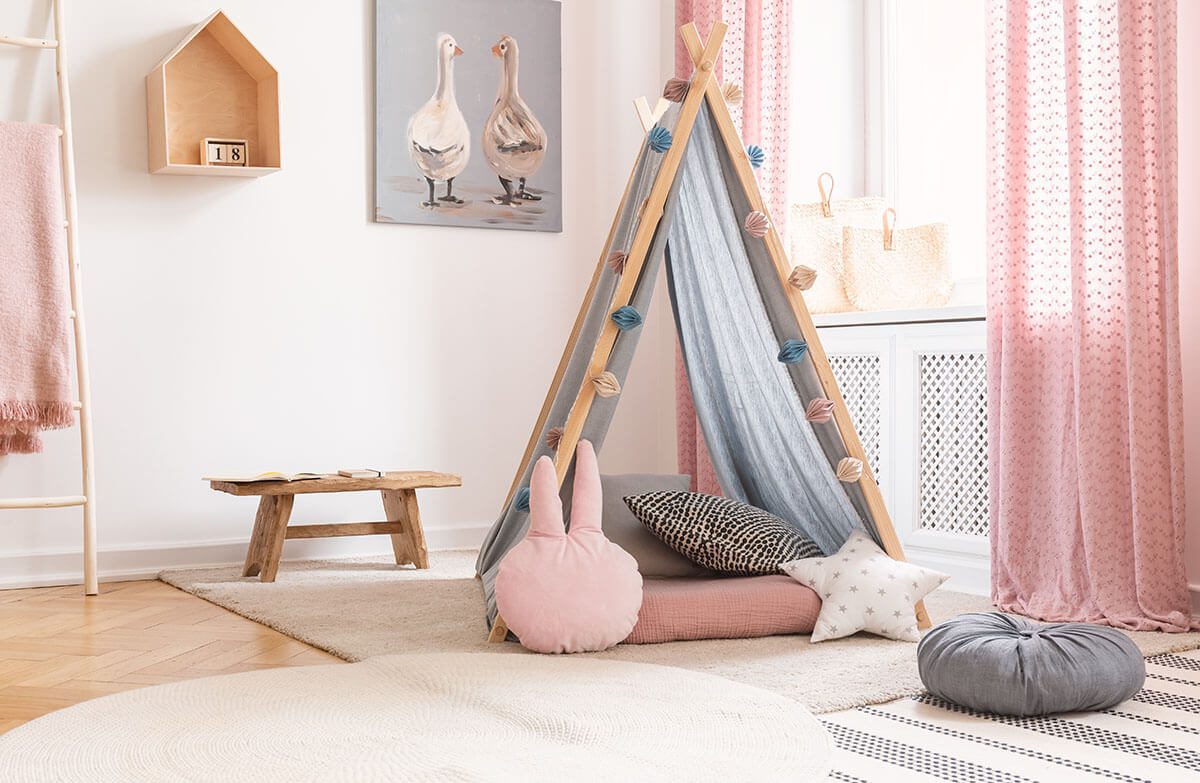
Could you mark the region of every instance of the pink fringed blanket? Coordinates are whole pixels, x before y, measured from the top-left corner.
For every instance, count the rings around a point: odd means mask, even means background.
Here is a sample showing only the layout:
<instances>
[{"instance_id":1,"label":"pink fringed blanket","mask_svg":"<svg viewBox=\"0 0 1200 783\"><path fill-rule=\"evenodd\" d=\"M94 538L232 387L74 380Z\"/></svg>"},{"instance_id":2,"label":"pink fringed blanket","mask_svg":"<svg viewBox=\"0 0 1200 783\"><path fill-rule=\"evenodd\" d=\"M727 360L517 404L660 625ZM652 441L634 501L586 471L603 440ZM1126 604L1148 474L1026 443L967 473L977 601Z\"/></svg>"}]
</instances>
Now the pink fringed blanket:
<instances>
[{"instance_id":1,"label":"pink fringed blanket","mask_svg":"<svg viewBox=\"0 0 1200 783\"><path fill-rule=\"evenodd\" d=\"M72 425L74 417L71 403L65 237L58 134L55 126L0 122L0 454L40 452L39 430Z\"/></svg>"}]
</instances>

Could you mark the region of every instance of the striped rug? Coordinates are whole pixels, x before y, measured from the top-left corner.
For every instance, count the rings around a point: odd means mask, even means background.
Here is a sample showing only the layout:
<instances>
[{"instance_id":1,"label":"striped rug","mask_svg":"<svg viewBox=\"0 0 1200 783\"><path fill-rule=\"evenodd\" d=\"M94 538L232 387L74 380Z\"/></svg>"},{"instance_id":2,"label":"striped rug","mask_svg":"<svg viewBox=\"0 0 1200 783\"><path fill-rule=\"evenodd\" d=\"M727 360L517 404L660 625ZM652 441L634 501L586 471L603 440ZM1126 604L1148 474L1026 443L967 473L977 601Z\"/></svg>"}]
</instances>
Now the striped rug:
<instances>
[{"instance_id":1,"label":"striped rug","mask_svg":"<svg viewBox=\"0 0 1200 783\"><path fill-rule=\"evenodd\" d=\"M829 780L847 782L905 783L909 781L947 781L979 783L1016 783L1022 781L1110 781L1121 783L1200 781L1200 650L1147 658L1147 683L1135 697L1111 710L1033 718L1015 718L977 713L926 694L886 704L824 715L822 721L837 743Z\"/></svg>"}]
</instances>

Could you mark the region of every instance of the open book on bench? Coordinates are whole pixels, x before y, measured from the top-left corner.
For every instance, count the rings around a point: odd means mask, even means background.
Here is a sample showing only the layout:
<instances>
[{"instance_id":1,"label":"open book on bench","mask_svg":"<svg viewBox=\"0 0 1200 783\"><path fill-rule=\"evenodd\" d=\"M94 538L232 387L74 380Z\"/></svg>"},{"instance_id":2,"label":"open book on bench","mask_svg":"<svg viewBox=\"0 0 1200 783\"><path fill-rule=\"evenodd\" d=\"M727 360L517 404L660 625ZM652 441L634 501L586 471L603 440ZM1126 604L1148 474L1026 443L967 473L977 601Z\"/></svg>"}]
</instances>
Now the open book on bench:
<instances>
[{"instance_id":1,"label":"open book on bench","mask_svg":"<svg viewBox=\"0 0 1200 783\"><path fill-rule=\"evenodd\" d=\"M290 482L325 478L328 474L304 472L295 473L265 472L253 475L231 476L205 476L201 480L212 482L245 483L268 481Z\"/></svg>"}]
</instances>

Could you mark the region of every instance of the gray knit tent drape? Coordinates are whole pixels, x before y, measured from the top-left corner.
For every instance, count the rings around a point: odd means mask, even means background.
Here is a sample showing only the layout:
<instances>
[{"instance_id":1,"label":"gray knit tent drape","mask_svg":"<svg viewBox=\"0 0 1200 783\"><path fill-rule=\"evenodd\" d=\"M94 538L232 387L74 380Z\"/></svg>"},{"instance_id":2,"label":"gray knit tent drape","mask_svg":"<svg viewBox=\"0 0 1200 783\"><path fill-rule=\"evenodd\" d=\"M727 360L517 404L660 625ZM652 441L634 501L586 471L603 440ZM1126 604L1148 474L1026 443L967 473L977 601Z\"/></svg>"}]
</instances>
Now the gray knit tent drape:
<instances>
[{"instance_id":1,"label":"gray knit tent drape","mask_svg":"<svg viewBox=\"0 0 1200 783\"><path fill-rule=\"evenodd\" d=\"M724 494L769 511L811 537L826 553L836 550L854 528L863 527L877 538L860 488L836 479L834 466L847 453L834 424L813 424L804 419L807 402L824 395L809 357L788 365L776 359L784 340L804 339L765 243L742 230L750 207L705 103L696 119L682 162L630 304L645 316L665 256L675 320L697 414ZM564 424L585 377L592 352L611 308L619 276L605 269L593 294L579 337L547 419L546 430ZM528 515L511 501L486 537L476 565L484 583L489 624L495 618L494 579L500 559L527 533ZM626 250L637 227L637 213L652 186L663 156L647 147L639 158L611 246L605 252ZM583 436L600 449L620 397L596 398L585 421ZM641 329L620 332L607 368L624 384ZM553 455L542 434L528 464L523 466L520 486L527 486L533 463L543 454ZM570 476L562 488L564 503L569 503Z\"/></svg>"}]
</instances>

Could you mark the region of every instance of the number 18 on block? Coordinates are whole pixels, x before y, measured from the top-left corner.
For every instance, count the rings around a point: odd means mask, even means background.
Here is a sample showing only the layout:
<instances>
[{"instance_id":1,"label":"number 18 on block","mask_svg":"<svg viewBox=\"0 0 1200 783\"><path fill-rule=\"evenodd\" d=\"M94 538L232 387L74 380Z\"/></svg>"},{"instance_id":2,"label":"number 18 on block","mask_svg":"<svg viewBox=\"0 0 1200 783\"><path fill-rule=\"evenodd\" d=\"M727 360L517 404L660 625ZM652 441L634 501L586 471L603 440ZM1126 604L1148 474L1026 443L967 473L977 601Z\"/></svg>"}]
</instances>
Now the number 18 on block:
<instances>
[{"instance_id":1,"label":"number 18 on block","mask_svg":"<svg viewBox=\"0 0 1200 783\"><path fill-rule=\"evenodd\" d=\"M208 166L225 166L244 167L249 165L247 140L231 139L205 138L202 144L202 164Z\"/></svg>"}]
</instances>

